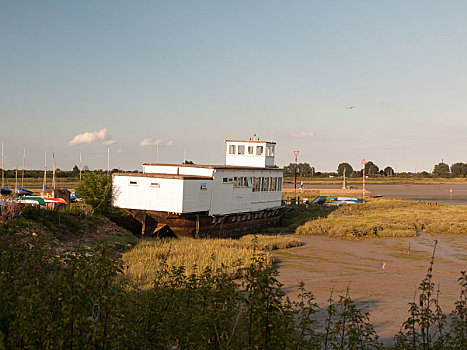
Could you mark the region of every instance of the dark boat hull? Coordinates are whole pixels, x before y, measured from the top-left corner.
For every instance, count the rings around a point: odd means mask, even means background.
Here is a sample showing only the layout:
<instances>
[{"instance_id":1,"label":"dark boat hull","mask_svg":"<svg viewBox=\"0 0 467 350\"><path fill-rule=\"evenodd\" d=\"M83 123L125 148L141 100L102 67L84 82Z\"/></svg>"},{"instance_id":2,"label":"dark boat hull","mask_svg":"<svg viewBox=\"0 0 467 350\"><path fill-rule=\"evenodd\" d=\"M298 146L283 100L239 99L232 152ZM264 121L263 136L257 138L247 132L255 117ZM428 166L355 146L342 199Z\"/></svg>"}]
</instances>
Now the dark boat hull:
<instances>
[{"instance_id":1,"label":"dark boat hull","mask_svg":"<svg viewBox=\"0 0 467 350\"><path fill-rule=\"evenodd\" d=\"M220 238L241 236L247 234L259 232L264 227L278 224L284 211L285 207L269 209L253 212L210 216L206 212L196 213L180 214L156 211L128 209L128 211L142 226L141 231L143 235L169 235L197 237L216 237Z\"/></svg>"}]
</instances>

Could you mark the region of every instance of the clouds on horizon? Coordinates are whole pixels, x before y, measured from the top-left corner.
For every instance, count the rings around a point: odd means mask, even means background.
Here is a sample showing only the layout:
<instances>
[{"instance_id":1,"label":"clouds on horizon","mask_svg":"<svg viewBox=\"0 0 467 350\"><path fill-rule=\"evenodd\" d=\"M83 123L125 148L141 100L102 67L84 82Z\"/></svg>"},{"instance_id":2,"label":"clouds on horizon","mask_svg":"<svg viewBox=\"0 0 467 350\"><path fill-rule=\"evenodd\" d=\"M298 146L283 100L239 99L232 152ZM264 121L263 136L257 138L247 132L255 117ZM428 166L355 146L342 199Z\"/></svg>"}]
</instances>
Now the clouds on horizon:
<instances>
[{"instance_id":1,"label":"clouds on horizon","mask_svg":"<svg viewBox=\"0 0 467 350\"><path fill-rule=\"evenodd\" d=\"M139 144L140 147L144 147L153 146L157 144L159 144L163 141L160 139L145 138L147 139L143 139Z\"/></svg>"},{"instance_id":2,"label":"clouds on horizon","mask_svg":"<svg viewBox=\"0 0 467 350\"><path fill-rule=\"evenodd\" d=\"M305 131L303 132L297 133L293 133L290 135L294 138L309 138L314 136L314 133L310 131L311 132L305 132Z\"/></svg>"},{"instance_id":3,"label":"clouds on horizon","mask_svg":"<svg viewBox=\"0 0 467 350\"><path fill-rule=\"evenodd\" d=\"M118 142L112 139L111 135L107 132L106 127L98 131L86 132L75 135L73 139L69 141L68 146L71 147L81 144L90 144L96 142L101 142L106 145L112 145Z\"/></svg>"}]
</instances>

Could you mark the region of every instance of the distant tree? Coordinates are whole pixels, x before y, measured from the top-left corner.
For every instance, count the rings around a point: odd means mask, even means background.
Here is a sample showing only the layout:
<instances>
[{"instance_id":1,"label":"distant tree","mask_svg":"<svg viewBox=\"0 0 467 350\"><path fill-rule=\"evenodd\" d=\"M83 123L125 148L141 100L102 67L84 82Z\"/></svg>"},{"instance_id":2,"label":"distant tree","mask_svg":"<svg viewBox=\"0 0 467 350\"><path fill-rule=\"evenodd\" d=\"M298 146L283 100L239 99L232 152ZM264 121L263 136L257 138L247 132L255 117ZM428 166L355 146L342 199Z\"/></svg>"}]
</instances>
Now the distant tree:
<instances>
[{"instance_id":1,"label":"distant tree","mask_svg":"<svg viewBox=\"0 0 467 350\"><path fill-rule=\"evenodd\" d=\"M394 171L392 167L388 166L384 169L384 175L387 176L394 176Z\"/></svg>"},{"instance_id":2,"label":"distant tree","mask_svg":"<svg viewBox=\"0 0 467 350\"><path fill-rule=\"evenodd\" d=\"M348 163L340 163L338 166L337 171L337 175L339 176L343 176L344 170L345 169L346 178L347 177L351 177L353 172L353 170L352 166Z\"/></svg>"},{"instance_id":3,"label":"distant tree","mask_svg":"<svg viewBox=\"0 0 467 350\"><path fill-rule=\"evenodd\" d=\"M368 161L366 165L365 163L365 174L367 175L371 175L378 174L379 172L379 167L371 161Z\"/></svg>"},{"instance_id":4,"label":"distant tree","mask_svg":"<svg viewBox=\"0 0 467 350\"><path fill-rule=\"evenodd\" d=\"M104 173L90 172L85 172L83 176L82 180L77 187L76 191L80 197L98 213L105 215L109 214L112 209L111 203L112 197L112 177Z\"/></svg>"},{"instance_id":5,"label":"distant tree","mask_svg":"<svg viewBox=\"0 0 467 350\"><path fill-rule=\"evenodd\" d=\"M352 173L352 177L362 177L363 173L362 175L362 170L354 170Z\"/></svg>"},{"instance_id":6,"label":"distant tree","mask_svg":"<svg viewBox=\"0 0 467 350\"><path fill-rule=\"evenodd\" d=\"M83 165L85 166L81 169L84 171L89 171L90 170L88 166L87 165Z\"/></svg>"},{"instance_id":7,"label":"distant tree","mask_svg":"<svg viewBox=\"0 0 467 350\"><path fill-rule=\"evenodd\" d=\"M195 163L193 161L189 160L185 160L182 164L187 164L194 165Z\"/></svg>"},{"instance_id":8,"label":"distant tree","mask_svg":"<svg viewBox=\"0 0 467 350\"><path fill-rule=\"evenodd\" d=\"M76 165L74 165L74 166L71 173L72 173L72 176L78 176L80 171L79 170L78 166Z\"/></svg>"},{"instance_id":9,"label":"distant tree","mask_svg":"<svg viewBox=\"0 0 467 350\"><path fill-rule=\"evenodd\" d=\"M448 164L442 162L436 165L435 164L432 174L435 176L441 177L445 177L449 176L450 172L450 168Z\"/></svg>"},{"instance_id":10,"label":"distant tree","mask_svg":"<svg viewBox=\"0 0 467 350\"><path fill-rule=\"evenodd\" d=\"M456 177L465 177L467 174L467 163L463 163L460 162L452 164L451 169L451 173Z\"/></svg>"},{"instance_id":11,"label":"distant tree","mask_svg":"<svg viewBox=\"0 0 467 350\"><path fill-rule=\"evenodd\" d=\"M294 163L290 163L290 164L284 167L284 175L289 177L293 177L294 175L294 170L298 171L297 172L297 176L302 177L310 176L314 170L310 165L309 163L300 163L296 164Z\"/></svg>"}]
</instances>

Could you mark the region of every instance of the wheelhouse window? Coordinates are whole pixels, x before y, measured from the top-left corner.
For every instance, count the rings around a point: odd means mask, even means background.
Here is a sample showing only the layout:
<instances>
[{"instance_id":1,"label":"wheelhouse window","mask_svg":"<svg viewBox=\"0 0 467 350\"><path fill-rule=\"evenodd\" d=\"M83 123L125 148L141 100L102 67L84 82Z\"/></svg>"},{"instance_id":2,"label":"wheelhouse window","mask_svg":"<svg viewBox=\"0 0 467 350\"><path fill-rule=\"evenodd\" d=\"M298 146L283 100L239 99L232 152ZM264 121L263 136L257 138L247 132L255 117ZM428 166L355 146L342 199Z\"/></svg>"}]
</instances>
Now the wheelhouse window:
<instances>
[{"instance_id":1,"label":"wheelhouse window","mask_svg":"<svg viewBox=\"0 0 467 350\"><path fill-rule=\"evenodd\" d=\"M270 145L268 147L267 145L266 152L266 156L270 157L274 156L274 146Z\"/></svg>"},{"instance_id":2,"label":"wheelhouse window","mask_svg":"<svg viewBox=\"0 0 467 350\"><path fill-rule=\"evenodd\" d=\"M236 145L229 145L229 154L236 154Z\"/></svg>"},{"instance_id":3,"label":"wheelhouse window","mask_svg":"<svg viewBox=\"0 0 467 350\"><path fill-rule=\"evenodd\" d=\"M263 146L257 146L256 149L256 155L258 156L262 156L264 151Z\"/></svg>"},{"instance_id":4,"label":"wheelhouse window","mask_svg":"<svg viewBox=\"0 0 467 350\"><path fill-rule=\"evenodd\" d=\"M207 190L207 183L202 183L200 187L201 190Z\"/></svg>"},{"instance_id":5,"label":"wheelhouse window","mask_svg":"<svg viewBox=\"0 0 467 350\"><path fill-rule=\"evenodd\" d=\"M249 155L253 155L254 153L254 147L252 146L248 146L248 153Z\"/></svg>"},{"instance_id":6,"label":"wheelhouse window","mask_svg":"<svg viewBox=\"0 0 467 350\"><path fill-rule=\"evenodd\" d=\"M245 153L245 146L243 145L239 145L238 148L238 154L240 155L244 155Z\"/></svg>"},{"instance_id":7,"label":"wheelhouse window","mask_svg":"<svg viewBox=\"0 0 467 350\"><path fill-rule=\"evenodd\" d=\"M160 183L158 182L151 182L150 187L156 188L160 188Z\"/></svg>"},{"instance_id":8,"label":"wheelhouse window","mask_svg":"<svg viewBox=\"0 0 467 350\"><path fill-rule=\"evenodd\" d=\"M129 183L130 186L137 186L137 181L134 181L130 180Z\"/></svg>"}]
</instances>

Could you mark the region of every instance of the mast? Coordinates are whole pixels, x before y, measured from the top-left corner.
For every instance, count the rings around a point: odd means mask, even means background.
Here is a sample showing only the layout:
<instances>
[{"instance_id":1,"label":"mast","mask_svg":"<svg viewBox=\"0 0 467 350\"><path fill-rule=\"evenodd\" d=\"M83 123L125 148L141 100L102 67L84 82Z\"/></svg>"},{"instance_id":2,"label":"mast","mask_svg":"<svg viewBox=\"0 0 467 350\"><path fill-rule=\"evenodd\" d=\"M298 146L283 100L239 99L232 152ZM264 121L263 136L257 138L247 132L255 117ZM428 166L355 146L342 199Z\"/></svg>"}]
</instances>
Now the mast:
<instances>
[{"instance_id":1,"label":"mast","mask_svg":"<svg viewBox=\"0 0 467 350\"><path fill-rule=\"evenodd\" d=\"M52 153L52 159L53 171L53 175L52 186L54 190L56 186L55 181L55 174L56 166L54 158L54 153Z\"/></svg>"},{"instance_id":2,"label":"mast","mask_svg":"<svg viewBox=\"0 0 467 350\"><path fill-rule=\"evenodd\" d=\"M45 189L46 185L46 176L47 168L46 163L47 165L47 158L46 153L45 151L45 156L44 160L45 158L44 167L44 172L43 185L43 189Z\"/></svg>"},{"instance_id":3,"label":"mast","mask_svg":"<svg viewBox=\"0 0 467 350\"><path fill-rule=\"evenodd\" d=\"M21 188L24 188L24 178L25 166L25 162L26 150L24 147L23 151L23 155L22 170L22 175Z\"/></svg>"},{"instance_id":4,"label":"mast","mask_svg":"<svg viewBox=\"0 0 467 350\"><path fill-rule=\"evenodd\" d=\"M110 149L108 146L107 153L107 174L109 174L110 170Z\"/></svg>"},{"instance_id":5,"label":"mast","mask_svg":"<svg viewBox=\"0 0 467 350\"><path fill-rule=\"evenodd\" d=\"M1 153L2 160L1 158L2 168L2 188L4 188L4 145L2 141L1 148L1 152L2 154Z\"/></svg>"},{"instance_id":6,"label":"mast","mask_svg":"<svg viewBox=\"0 0 467 350\"><path fill-rule=\"evenodd\" d=\"M18 166L16 166L15 175L15 193L17 193L18 185Z\"/></svg>"},{"instance_id":7,"label":"mast","mask_svg":"<svg viewBox=\"0 0 467 350\"><path fill-rule=\"evenodd\" d=\"M81 176L82 166L82 155L80 151L79 158L79 177L81 182L81 178L82 174Z\"/></svg>"}]
</instances>

